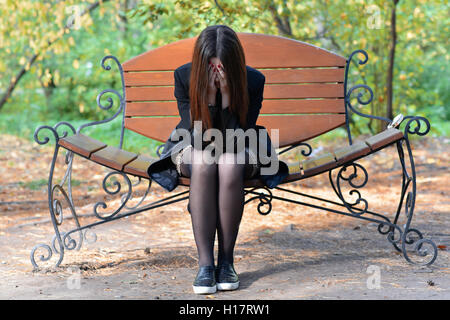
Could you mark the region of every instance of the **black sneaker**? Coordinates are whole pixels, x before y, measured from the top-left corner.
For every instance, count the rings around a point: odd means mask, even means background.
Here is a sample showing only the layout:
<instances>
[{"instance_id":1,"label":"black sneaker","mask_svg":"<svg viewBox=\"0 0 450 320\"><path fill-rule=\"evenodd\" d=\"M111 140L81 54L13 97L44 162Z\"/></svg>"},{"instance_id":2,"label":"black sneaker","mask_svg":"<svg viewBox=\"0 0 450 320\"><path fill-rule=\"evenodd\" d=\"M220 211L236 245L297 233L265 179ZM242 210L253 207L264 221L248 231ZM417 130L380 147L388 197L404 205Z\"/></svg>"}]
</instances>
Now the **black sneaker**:
<instances>
[{"instance_id":1,"label":"black sneaker","mask_svg":"<svg viewBox=\"0 0 450 320\"><path fill-rule=\"evenodd\" d=\"M239 279L233 265L228 263L221 263L223 264L217 266L216 270L217 288L219 290L234 290L238 288L239 286Z\"/></svg>"},{"instance_id":2,"label":"black sneaker","mask_svg":"<svg viewBox=\"0 0 450 320\"><path fill-rule=\"evenodd\" d=\"M214 266L203 266L198 268L199 270L195 280L194 279L193 287L194 293L199 294L206 294L215 293L217 290L215 275L215 270Z\"/></svg>"}]
</instances>

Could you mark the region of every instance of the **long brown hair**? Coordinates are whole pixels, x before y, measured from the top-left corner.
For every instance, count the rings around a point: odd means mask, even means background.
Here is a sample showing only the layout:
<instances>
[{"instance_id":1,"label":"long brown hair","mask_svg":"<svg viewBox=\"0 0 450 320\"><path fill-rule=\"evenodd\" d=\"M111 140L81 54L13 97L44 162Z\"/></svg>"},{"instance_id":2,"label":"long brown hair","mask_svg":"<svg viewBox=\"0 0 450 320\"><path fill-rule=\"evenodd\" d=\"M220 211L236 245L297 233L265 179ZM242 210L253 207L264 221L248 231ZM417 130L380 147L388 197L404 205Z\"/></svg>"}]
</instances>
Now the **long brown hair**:
<instances>
[{"instance_id":1,"label":"long brown hair","mask_svg":"<svg viewBox=\"0 0 450 320\"><path fill-rule=\"evenodd\" d=\"M220 59L225 71L230 94L230 109L238 117L241 128L246 129L246 121L249 101L247 83L247 74L244 50L236 33L229 27L225 25L213 25L205 28L198 37L195 43L192 60L189 91L191 116L191 129L195 120L201 120L203 130L214 127L209 113L207 97L208 85L208 65L210 58L215 57Z\"/></svg>"}]
</instances>

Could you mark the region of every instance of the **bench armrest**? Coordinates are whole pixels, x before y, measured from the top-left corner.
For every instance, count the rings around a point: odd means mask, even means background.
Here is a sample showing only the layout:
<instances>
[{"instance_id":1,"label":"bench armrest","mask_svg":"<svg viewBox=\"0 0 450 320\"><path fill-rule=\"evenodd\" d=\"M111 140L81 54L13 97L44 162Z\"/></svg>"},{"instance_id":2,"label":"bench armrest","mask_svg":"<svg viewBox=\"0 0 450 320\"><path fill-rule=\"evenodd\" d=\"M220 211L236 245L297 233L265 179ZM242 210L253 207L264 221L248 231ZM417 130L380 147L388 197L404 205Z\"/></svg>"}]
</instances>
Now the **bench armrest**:
<instances>
[{"instance_id":1,"label":"bench armrest","mask_svg":"<svg viewBox=\"0 0 450 320\"><path fill-rule=\"evenodd\" d=\"M108 110L112 108L114 103L112 98L110 97L107 98L108 104L104 106L101 102L102 97L107 93L110 93L117 96L119 98L120 104L118 109L114 115L109 118L103 120L97 121L93 121L82 125L77 129L77 133L80 133L82 129L87 127L109 122L111 121L121 114L122 114L122 123L120 137L119 148L121 149L123 144L124 128L125 106L125 90L124 75L122 66L119 61L115 56L109 55L102 58L101 63L102 68L107 71L111 70L111 66L105 66L105 61L111 58L115 62L119 70L121 79L122 89L122 94L113 89L108 89L104 90L98 95L96 99L97 105L100 109L104 110Z\"/></svg>"},{"instance_id":2,"label":"bench armrest","mask_svg":"<svg viewBox=\"0 0 450 320\"><path fill-rule=\"evenodd\" d=\"M388 125L392 124L393 120L385 117L366 114L356 109L351 103L352 95L357 92L356 98L359 105L366 105L372 102L374 95L372 89L368 86L364 84L359 84L355 85L348 90L347 91L348 77L348 71L353 57L358 54L362 54L365 58L357 61L359 65L367 64L368 59L368 54L363 50L354 50L347 60L345 71L344 85L346 112L346 127L350 146L352 142L351 134L349 124L349 115L350 111L362 117L383 121ZM428 133L430 129L430 123L426 118L418 116L405 116L396 126L397 128L401 124L406 121L406 124L404 134L407 139L408 134L417 134L422 136ZM369 97L364 99L364 93L369 93Z\"/></svg>"},{"instance_id":3,"label":"bench armrest","mask_svg":"<svg viewBox=\"0 0 450 320\"><path fill-rule=\"evenodd\" d=\"M420 116L405 116L398 126L399 128L405 121L404 134L405 138L408 138L409 133L410 134L416 134L420 136L424 136L425 135L430 131L431 127L429 120L427 118Z\"/></svg>"},{"instance_id":4,"label":"bench armrest","mask_svg":"<svg viewBox=\"0 0 450 320\"><path fill-rule=\"evenodd\" d=\"M101 91L96 98L97 106L103 110L109 110L113 107L114 103L113 99L110 97L107 98L108 103L106 105L101 102L102 97L107 93L115 95L119 98L120 104L118 109L115 114L108 118L103 120L88 122L75 129L75 127L68 122L64 121L59 122L52 127L46 125L36 128L34 135L34 138L37 143L42 145L48 143L50 139L47 135L42 139L39 138L39 132L45 129L51 131L57 143L62 138L68 137L69 132L65 131L61 134L57 133L58 128L62 126L68 127L73 135L81 132L84 128L112 121L122 113L122 124L120 136L119 148L121 149L123 144L124 129L125 91L123 69L117 58L111 55L109 55L102 58L101 65L103 69L109 71L112 67L105 64L106 60L110 59L114 60L120 72L122 84L122 94L113 89L108 89Z\"/></svg>"}]
</instances>

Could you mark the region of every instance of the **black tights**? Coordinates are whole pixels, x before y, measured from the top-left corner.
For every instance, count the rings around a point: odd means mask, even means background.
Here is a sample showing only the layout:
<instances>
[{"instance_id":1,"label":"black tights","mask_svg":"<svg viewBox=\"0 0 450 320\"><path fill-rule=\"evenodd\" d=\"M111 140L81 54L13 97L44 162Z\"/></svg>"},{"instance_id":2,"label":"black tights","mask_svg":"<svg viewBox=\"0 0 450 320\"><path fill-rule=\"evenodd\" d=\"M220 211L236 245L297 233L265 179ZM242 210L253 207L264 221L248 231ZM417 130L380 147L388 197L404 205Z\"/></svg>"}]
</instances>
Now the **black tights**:
<instances>
[{"instance_id":1,"label":"black tights","mask_svg":"<svg viewBox=\"0 0 450 320\"><path fill-rule=\"evenodd\" d=\"M245 163L236 161L237 153L224 153L217 157L218 161L213 161L209 152L198 150L193 148L184 153L180 169L182 175L190 178L189 205L194 236L197 247L199 259L199 266L214 265L214 245L216 230L218 237L218 264L224 262L233 263L233 252L243 211L244 201L244 178L251 176L252 165L248 163L248 154L245 152ZM191 161L186 164L185 157L191 157ZM209 161L203 161L199 160L202 155Z\"/></svg>"}]
</instances>

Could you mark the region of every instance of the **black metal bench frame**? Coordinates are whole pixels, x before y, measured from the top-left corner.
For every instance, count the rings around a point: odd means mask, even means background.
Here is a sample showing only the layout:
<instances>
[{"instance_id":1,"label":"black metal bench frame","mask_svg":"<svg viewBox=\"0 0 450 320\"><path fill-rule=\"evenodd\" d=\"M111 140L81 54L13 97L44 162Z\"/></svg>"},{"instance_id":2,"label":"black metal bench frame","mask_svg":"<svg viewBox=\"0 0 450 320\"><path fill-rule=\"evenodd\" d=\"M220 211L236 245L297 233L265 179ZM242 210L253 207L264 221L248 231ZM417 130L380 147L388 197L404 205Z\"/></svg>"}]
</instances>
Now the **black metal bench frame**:
<instances>
[{"instance_id":1,"label":"black metal bench frame","mask_svg":"<svg viewBox=\"0 0 450 320\"><path fill-rule=\"evenodd\" d=\"M426 135L430 129L430 123L426 118L418 116L407 116L402 120L404 137L388 145L396 145L402 172L401 193L397 209L392 221L388 216L368 209L368 201L362 197L360 191L368 182L368 172L361 164L356 162L360 157L327 170L320 171L313 175L328 173L329 181L339 201L335 201L295 191L279 186L272 189L286 192L309 199L322 201L336 206L338 208L330 208L294 199L283 198L273 194L266 186L246 187L244 193L253 196L245 200L245 204L258 199L257 211L263 215L269 214L272 208L272 200L276 199L372 222L378 224L378 232L384 234L397 251L402 253L405 259L410 263L429 266L436 260L438 252L436 245L432 240L424 238L420 231L411 227L417 193L415 165L410 142L409 135ZM113 106L113 101L109 96L107 105L102 105L101 98L108 93L117 96L121 105L112 117L99 121L89 122L76 129L68 122L62 121L53 126L40 126L35 130L34 139L39 145L44 145L53 140L55 146L48 179L48 200L50 216L55 232L50 244L38 244L31 250L30 259L35 269L39 269L36 259L37 252L44 250L44 254L39 256L39 261L49 261L54 254L60 255L54 266L60 266L66 251L81 249L83 241L89 241L90 236L94 242L97 238L91 228L112 221L188 199L188 190L173 194L165 198L143 205L145 199L151 187L151 180L147 179L147 190L135 206L127 206L128 201L133 198L133 188L142 183L141 177L133 184L130 178L132 174L112 169L104 178L102 184L103 190L110 195L118 195L123 188L119 180L114 181L113 176L123 179L127 192L121 196L121 204L112 212L106 214L98 212L107 208L107 204L103 202L95 203L93 212L98 221L81 226L72 197L72 166L75 152L68 150L65 156L66 172L60 183L54 182L54 170L61 146L59 141L73 134L79 134L86 127L105 123L122 116L122 125L120 135L119 148L122 149L124 136L125 102L125 86L122 66L116 57L109 55L100 60L104 70L111 70L110 66L104 64L108 60L114 60L119 70L122 83L122 93L112 89L103 90L97 97L97 106L104 110L110 110ZM380 120L389 124L392 119L365 114L357 110L351 103L352 93L360 91L356 97L359 105L368 105L373 99L373 92L369 86L360 83L347 90L348 71L353 58L357 54L363 55L365 59L357 61L360 66L368 62L368 54L363 50L355 50L347 59L344 84L346 127L349 145L353 145L350 129L350 111L362 117ZM76 228L66 232L59 230L64 222L63 211L63 201L57 198L63 198L76 224ZM305 141L280 150L279 155L297 147L304 148L301 153L306 157L312 154L312 147ZM350 196L356 195L356 200L349 202L345 199L342 188L342 183L346 183L351 187ZM403 226L399 225L402 208L407 222ZM410 254L414 252L420 261L412 261ZM367 99L363 98L365 92L371 96ZM160 145L156 152L159 156L159 150L164 145ZM44 130L48 134L42 139ZM356 180L362 178L362 183Z\"/></svg>"}]
</instances>

